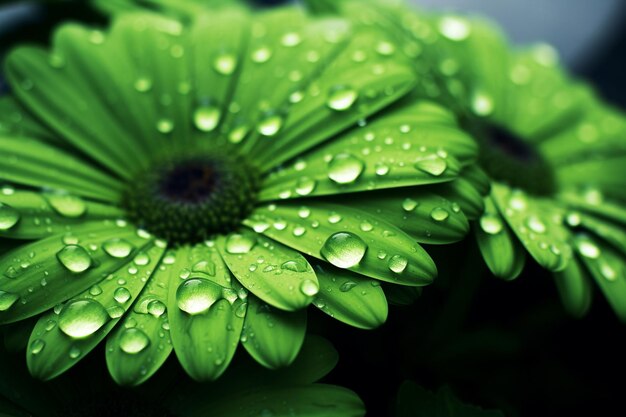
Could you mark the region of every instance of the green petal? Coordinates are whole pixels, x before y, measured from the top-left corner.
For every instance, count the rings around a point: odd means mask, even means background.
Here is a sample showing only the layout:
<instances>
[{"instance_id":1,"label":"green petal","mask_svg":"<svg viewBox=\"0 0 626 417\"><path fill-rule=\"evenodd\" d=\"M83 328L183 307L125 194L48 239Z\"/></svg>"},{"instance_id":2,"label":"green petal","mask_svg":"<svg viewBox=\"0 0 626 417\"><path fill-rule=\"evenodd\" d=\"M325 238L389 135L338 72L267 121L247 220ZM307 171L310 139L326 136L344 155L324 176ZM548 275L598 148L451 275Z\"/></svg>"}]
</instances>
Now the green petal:
<instances>
[{"instance_id":1,"label":"green petal","mask_svg":"<svg viewBox=\"0 0 626 417\"><path fill-rule=\"evenodd\" d=\"M257 362L270 369L274 369L288 366L295 360L303 343L306 330L307 313L305 309L294 312L286 312L274 308L250 294L248 298L248 307L241 338L243 346Z\"/></svg>"},{"instance_id":2,"label":"green petal","mask_svg":"<svg viewBox=\"0 0 626 417\"><path fill-rule=\"evenodd\" d=\"M599 189L591 188L583 192L565 192L559 195L559 200L563 201L571 208L586 212L599 218L603 218L621 224L626 225L626 208L620 202L605 198Z\"/></svg>"},{"instance_id":3,"label":"green petal","mask_svg":"<svg viewBox=\"0 0 626 417\"><path fill-rule=\"evenodd\" d=\"M461 176L452 182L433 187L434 192L444 198L457 204L467 219L476 220L484 211L484 195L479 192L471 182L462 176Z\"/></svg>"},{"instance_id":4,"label":"green petal","mask_svg":"<svg viewBox=\"0 0 626 417\"><path fill-rule=\"evenodd\" d=\"M410 91L416 80L411 68L388 56L378 53L375 49L378 44L385 42L385 35L376 30L366 29L353 33L346 43L344 24L335 20L330 22L334 29L328 30L326 35L322 35L321 40L332 37L331 41L341 48L334 56L331 62L320 61L317 68L324 71L308 86L294 85L294 91L299 91L302 95L298 97L298 101L290 107L283 127L275 139L259 140L252 152L262 168L266 170L275 167L349 128L397 100ZM336 106L331 103L338 94L342 95L346 94L351 98ZM364 54L367 58L365 62L356 66L353 58L355 54ZM331 107L342 108L336 111Z\"/></svg>"},{"instance_id":5,"label":"green petal","mask_svg":"<svg viewBox=\"0 0 626 417\"><path fill-rule=\"evenodd\" d=\"M575 237L575 244L578 255L602 291L605 297L620 320L626 321L626 275L626 269L624 265L624 258L609 247L601 245L601 242L595 240L589 236L581 234Z\"/></svg>"},{"instance_id":6,"label":"green petal","mask_svg":"<svg viewBox=\"0 0 626 417\"><path fill-rule=\"evenodd\" d=\"M239 415L262 415L269 410L275 417L287 417L295 415L302 417L360 417L365 415L365 408L359 397L351 391L344 388L330 385L315 384L303 386L279 386L253 389L245 392L236 392L223 398L218 402L210 404L202 404L198 401L198 407L188 413L189 417L201 416L228 417Z\"/></svg>"},{"instance_id":7,"label":"green petal","mask_svg":"<svg viewBox=\"0 0 626 417\"><path fill-rule=\"evenodd\" d=\"M318 263L316 267L316 273L320 282L321 292L315 298L314 305L325 313L338 320L355 327L365 329L372 329L380 326L386 321L388 313L387 299L378 281L365 278L352 272L327 265ZM411 287L403 287L406 291L412 291Z\"/></svg>"},{"instance_id":8,"label":"green petal","mask_svg":"<svg viewBox=\"0 0 626 417\"><path fill-rule=\"evenodd\" d=\"M44 380L52 379L73 366L99 344L115 326L140 292L158 264L164 251L161 246L151 242L142 248L128 268L123 268L115 272L92 288L69 301L61 308L50 312L41 317L32 332L27 353L27 362L29 370L34 377ZM138 261L139 256L148 257L147 263ZM71 310L73 305L81 305L75 310Z\"/></svg>"},{"instance_id":9,"label":"green petal","mask_svg":"<svg viewBox=\"0 0 626 417\"><path fill-rule=\"evenodd\" d=\"M37 120L19 104L13 96L9 95L5 95L0 98L0 135L12 137L30 137L39 139L43 141L57 144L61 142L57 137Z\"/></svg>"},{"instance_id":10,"label":"green petal","mask_svg":"<svg viewBox=\"0 0 626 417\"><path fill-rule=\"evenodd\" d=\"M526 256L525 252L510 229L506 224L504 219L499 213L491 197L485 197L485 212L474 227L474 234L483 258L490 270L496 276L508 280L514 279L522 272L525 262Z\"/></svg>"},{"instance_id":11,"label":"green petal","mask_svg":"<svg viewBox=\"0 0 626 417\"><path fill-rule=\"evenodd\" d=\"M0 179L38 188L54 188L82 196L110 202L117 202L124 186L119 182L103 172L98 170L61 150L33 139L0 137L0 153L4 156L0 160Z\"/></svg>"},{"instance_id":12,"label":"green petal","mask_svg":"<svg viewBox=\"0 0 626 417\"><path fill-rule=\"evenodd\" d=\"M567 217L568 219L575 223L572 225L580 226L599 238L613 246L615 249L619 250L622 255L626 256L626 232L620 226L602 219L598 219L592 216L575 213Z\"/></svg>"},{"instance_id":13,"label":"green petal","mask_svg":"<svg viewBox=\"0 0 626 417\"><path fill-rule=\"evenodd\" d=\"M600 189L607 195L622 200L626 200L626 186L623 173L626 165L626 156L616 154L615 156L599 159L592 159L588 158L575 164L561 167L556 171L558 181L571 186L584 187L592 186Z\"/></svg>"},{"instance_id":14,"label":"green petal","mask_svg":"<svg viewBox=\"0 0 626 417\"><path fill-rule=\"evenodd\" d=\"M92 221L121 218L124 214L122 210L113 206L87 201L69 194L45 193L17 190L5 187L0 193L0 210L11 211L16 217L16 222L13 226L6 228L0 228L0 236L17 239L37 239L69 231L74 227Z\"/></svg>"},{"instance_id":15,"label":"green petal","mask_svg":"<svg viewBox=\"0 0 626 417\"><path fill-rule=\"evenodd\" d=\"M64 235L57 235L22 246L0 257L0 270L4 275L0 277L0 290L4 299L3 309L0 313L0 323L13 322L39 314L89 288L111 273L129 262L130 251L126 256L110 256L104 248L108 242L121 242L129 248L139 248L146 244L145 239L138 236L134 228L120 226L108 221L85 224L76 228Z\"/></svg>"},{"instance_id":16,"label":"green petal","mask_svg":"<svg viewBox=\"0 0 626 417\"><path fill-rule=\"evenodd\" d=\"M423 248L416 243L410 236L392 224L380 218L350 207L318 201L311 201L305 207L287 203L258 208L244 223L258 232L312 257L326 260L336 265L344 266L353 271L363 275L398 284L417 286L427 285L432 282L437 273L435 264ZM325 246L331 259L325 259L322 254Z\"/></svg>"},{"instance_id":17,"label":"green petal","mask_svg":"<svg viewBox=\"0 0 626 417\"><path fill-rule=\"evenodd\" d=\"M568 242L569 238L569 231L562 225L563 214L561 209L550 200L542 200L533 198L518 190L512 190L505 186L495 183L492 188L492 198L500 213L529 253L541 266L554 271L563 270L571 257L571 248Z\"/></svg>"},{"instance_id":18,"label":"green petal","mask_svg":"<svg viewBox=\"0 0 626 417\"><path fill-rule=\"evenodd\" d=\"M200 244L192 247L185 246L178 249L174 255L169 266L158 274L165 274L169 279L168 313L171 337L175 352L182 366L191 377L198 381L215 380L226 370L238 345L246 311L246 302L238 296L238 287L232 287L231 283L233 279L214 246ZM192 314L188 313L195 303L179 290L192 279L199 280L206 286L221 287L221 295L212 296L205 291L196 293L205 300L210 300L205 305L206 309L199 309Z\"/></svg>"},{"instance_id":19,"label":"green petal","mask_svg":"<svg viewBox=\"0 0 626 417\"><path fill-rule=\"evenodd\" d=\"M447 182L455 178L461 169L461 164L475 156L476 146L474 141L451 123L443 124L437 121L431 121L429 113L422 114L422 105L428 109L429 103L418 103L402 107L387 114L364 127L347 133L310 152L285 167L269 175L263 185L259 198L266 201L279 198L341 194L351 192Z\"/></svg>"},{"instance_id":20,"label":"green petal","mask_svg":"<svg viewBox=\"0 0 626 417\"><path fill-rule=\"evenodd\" d=\"M133 308L124 317L121 322L108 337L106 348L106 359L108 368L112 377L118 384L133 386L143 383L157 371L169 356L172 350L172 344L169 331L170 327L167 311L169 286L169 276L162 272L168 268L174 252L164 254L157 269L133 304ZM139 260L145 262L143 258Z\"/></svg>"},{"instance_id":21,"label":"green petal","mask_svg":"<svg viewBox=\"0 0 626 417\"><path fill-rule=\"evenodd\" d=\"M586 272L583 268L578 260L574 257L565 270L554 274L555 281L563 304L566 310L575 317L583 317L589 309L592 299L592 289Z\"/></svg>"},{"instance_id":22,"label":"green petal","mask_svg":"<svg viewBox=\"0 0 626 417\"><path fill-rule=\"evenodd\" d=\"M314 271L305 258L298 252L249 230L242 230L241 232L219 237L217 242L221 255L231 272L243 286L262 300L273 306L286 311L294 311L309 305L319 290L319 285Z\"/></svg>"},{"instance_id":23,"label":"green petal","mask_svg":"<svg viewBox=\"0 0 626 417\"><path fill-rule=\"evenodd\" d=\"M383 283L382 287L384 291L388 304L400 306L405 306L412 305L422 294L424 288L418 287L409 287L384 283Z\"/></svg>"}]
</instances>

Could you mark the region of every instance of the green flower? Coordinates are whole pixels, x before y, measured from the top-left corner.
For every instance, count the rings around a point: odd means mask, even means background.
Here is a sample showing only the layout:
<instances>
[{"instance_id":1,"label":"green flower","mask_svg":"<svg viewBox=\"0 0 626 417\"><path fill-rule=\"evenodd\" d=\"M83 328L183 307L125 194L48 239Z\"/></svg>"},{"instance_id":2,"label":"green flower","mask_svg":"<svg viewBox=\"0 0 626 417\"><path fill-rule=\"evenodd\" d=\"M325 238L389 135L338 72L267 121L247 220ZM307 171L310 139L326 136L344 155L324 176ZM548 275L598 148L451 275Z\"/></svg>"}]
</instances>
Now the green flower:
<instances>
[{"instance_id":1,"label":"green flower","mask_svg":"<svg viewBox=\"0 0 626 417\"><path fill-rule=\"evenodd\" d=\"M27 351L28 368L37 378L50 379L69 369L107 337L106 361L112 376L119 384L139 384L155 373L173 350L187 373L197 380L214 380L227 368L239 343L261 364L272 369L292 363L304 340L308 304L349 325L370 329L386 321L387 303L380 281L412 288L429 284L437 275L434 263L420 244L441 244L461 240L470 227L465 213L479 215L483 197L475 191L477 144L457 126L452 114L434 103L407 98L417 81L413 70L387 53L394 45L377 29L354 29L339 18L312 20L296 7L256 15L234 8L200 16L189 26L152 14L122 14L108 33L67 24L57 31L52 52L28 47L15 50L7 60L6 71L16 96L2 99L0 178L8 183L0 192L0 236L22 244L0 259L0 322L9 323L37 317Z\"/></svg>"},{"instance_id":2,"label":"green flower","mask_svg":"<svg viewBox=\"0 0 626 417\"><path fill-rule=\"evenodd\" d=\"M464 126L480 143L480 164L491 180L491 192L485 199L485 211L473 228L484 259L494 275L507 279L516 278L523 269L527 254L545 269L552 271L566 309L579 317L588 310L591 300L591 280L595 281L620 319L626 320L626 265L624 261L626 253L626 119L622 112L602 103L588 86L572 79L558 64L558 53L545 43L523 49L512 49L497 28L484 20L454 15L417 14L402 6L390 6L372 2L370 8L363 8L361 2L345 1L341 12L366 25L382 27L395 38L403 52L422 68L425 61L439 75L436 85L420 89L420 96L436 99L455 111ZM416 59L406 51L420 51Z\"/></svg>"},{"instance_id":3,"label":"green flower","mask_svg":"<svg viewBox=\"0 0 626 417\"><path fill-rule=\"evenodd\" d=\"M138 417L192 417L209 415L213 417L258 416L286 417L294 415L312 417L359 417L365 414L363 403L356 394L344 388L315 382L325 377L337 364L338 354L327 341L318 337L308 337L293 364L287 368L276 371L269 371L250 361L242 361L231 367L218 383L192 383L180 374L180 368L167 368L146 385L133 390L122 389L107 379L103 369L94 364L87 371L77 375L66 374L53 383L42 383L31 378L20 360L13 354L3 351L0 357L0 369L6 377L0 380L0 414L8 416L53 417L92 417L120 415Z\"/></svg>"}]
</instances>

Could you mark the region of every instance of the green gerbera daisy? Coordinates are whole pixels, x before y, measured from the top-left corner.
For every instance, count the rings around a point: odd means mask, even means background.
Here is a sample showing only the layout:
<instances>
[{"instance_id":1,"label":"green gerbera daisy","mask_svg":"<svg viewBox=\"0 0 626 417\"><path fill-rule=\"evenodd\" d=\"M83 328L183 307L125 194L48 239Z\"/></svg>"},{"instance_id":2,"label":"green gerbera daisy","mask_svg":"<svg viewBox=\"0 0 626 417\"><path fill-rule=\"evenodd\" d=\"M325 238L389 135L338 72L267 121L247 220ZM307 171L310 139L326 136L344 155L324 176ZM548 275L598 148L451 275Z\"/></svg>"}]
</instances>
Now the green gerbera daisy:
<instances>
[{"instance_id":1,"label":"green gerbera daisy","mask_svg":"<svg viewBox=\"0 0 626 417\"><path fill-rule=\"evenodd\" d=\"M178 368L168 367L146 385L133 390L123 389L106 380L106 371L94 363L88 370L77 375L66 374L53 383L44 383L31 379L21 360L16 360L15 355L3 350L0 356L0 370L11 377L0 380L0 415L15 417L99 417L122 416L145 417L181 417L210 416L215 417L260 416L284 417L296 415L310 417L359 417L365 414L363 403L354 392L341 387L316 382L325 377L336 365L338 356L332 345L322 338L308 336L301 351L291 366L277 371L269 371L250 361L243 360L232 366L218 382L200 384L186 380Z\"/></svg>"},{"instance_id":2,"label":"green gerbera daisy","mask_svg":"<svg viewBox=\"0 0 626 417\"><path fill-rule=\"evenodd\" d=\"M451 15L416 14L402 5L393 6L372 2L370 8L363 8L361 2L342 2L342 12L365 24L385 27L400 45L419 45L422 59L418 63L429 62L439 74L438 87L421 93L438 100L456 111L465 128L480 142L480 165L491 179L491 192L485 199L485 212L475 224L474 232L484 259L494 275L511 280L522 272L527 253L541 266L555 273L555 279L566 308L578 317L588 310L591 299L590 279L595 280L619 318L626 321L626 263L626 208L626 119L622 112L602 103L588 86L572 79L558 64L558 53L544 43L529 48L512 50L498 29L482 19ZM330 4L321 1L325 11Z\"/></svg>"},{"instance_id":3,"label":"green gerbera daisy","mask_svg":"<svg viewBox=\"0 0 626 417\"><path fill-rule=\"evenodd\" d=\"M356 327L373 328L386 321L387 303L380 281L414 288L430 283L436 275L435 265L421 245L457 242L470 229L466 214L477 216L482 209L481 180L473 164L478 145L458 127L452 114L434 103L407 98L417 82L414 69L390 56L391 41L377 29L353 28L337 18L312 20L296 7L251 16L245 9L228 8L199 16L189 25L153 14L125 14L116 19L109 33L69 24L56 31L52 52L24 46L7 58L6 71L15 96L2 98L0 179L8 183L0 192L0 237L21 244L0 258L0 323L36 320L27 351L28 368L37 378L50 379L69 369L107 337L106 359L112 377L121 384L139 384L154 374L173 350L187 373L197 380L213 380L225 371L239 343L260 363L271 369L292 363L303 342L306 325L306 307L311 303L332 317Z\"/></svg>"}]
</instances>

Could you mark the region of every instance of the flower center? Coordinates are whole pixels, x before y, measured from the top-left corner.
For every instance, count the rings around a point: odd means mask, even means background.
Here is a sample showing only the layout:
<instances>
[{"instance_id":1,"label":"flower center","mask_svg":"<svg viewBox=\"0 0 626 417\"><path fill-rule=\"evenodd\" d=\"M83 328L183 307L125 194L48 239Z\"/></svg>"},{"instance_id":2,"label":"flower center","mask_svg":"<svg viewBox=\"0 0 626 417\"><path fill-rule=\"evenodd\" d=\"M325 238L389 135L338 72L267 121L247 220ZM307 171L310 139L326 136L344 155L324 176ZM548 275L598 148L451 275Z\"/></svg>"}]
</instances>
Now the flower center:
<instances>
[{"instance_id":1,"label":"flower center","mask_svg":"<svg viewBox=\"0 0 626 417\"><path fill-rule=\"evenodd\" d=\"M490 125L475 129L470 129L478 140L481 148L479 160L481 167L494 179L506 183L513 187L522 189L528 193L541 196L554 194L558 190L554 171L552 167L540 152L530 143L504 127L495 125Z\"/></svg>"},{"instance_id":2,"label":"flower center","mask_svg":"<svg viewBox=\"0 0 626 417\"><path fill-rule=\"evenodd\" d=\"M217 233L225 233L234 230L251 211L254 206L259 183L259 176L257 170L241 157L221 154L202 157L180 158L167 161L150 170L139 175L126 191L124 203L129 220L158 237L177 244L194 243L205 240Z\"/></svg>"}]
</instances>

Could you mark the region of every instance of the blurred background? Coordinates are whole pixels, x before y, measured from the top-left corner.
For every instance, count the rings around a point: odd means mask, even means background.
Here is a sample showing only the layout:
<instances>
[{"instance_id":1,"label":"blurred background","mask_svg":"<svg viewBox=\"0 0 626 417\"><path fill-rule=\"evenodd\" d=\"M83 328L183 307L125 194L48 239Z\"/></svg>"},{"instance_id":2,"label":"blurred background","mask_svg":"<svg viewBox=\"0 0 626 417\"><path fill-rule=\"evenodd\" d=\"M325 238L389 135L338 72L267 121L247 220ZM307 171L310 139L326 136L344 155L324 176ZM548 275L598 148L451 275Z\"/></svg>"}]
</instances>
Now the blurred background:
<instances>
[{"instance_id":1,"label":"blurred background","mask_svg":"<svg viewBox=\"0 0 626 417\"><path fill-rule=\"evenodd\" d=\"M367 332L349 328L312 311L309 326L332 340L341 354L339 366L328 381L352 388L366 401L371 417L387 416L399 384L408 378L431 390L447 385L464 401L490 408L501 409L508 417L573 416L617 417L626 415L622 401L626 375L626 325L619 323L600 296L596 297L589 315L580 321L567 316L561 307L552 278L540 269L532 266L516 281L507 283L479 274L462 273L482 269L472 248L459 244L458 256L437 258L442 277L412 306L391 308L389 322L379 330ZM607 100L626 109L626 2L622 0L410 0L417 6L429 9L462 11L487 15L499 22L515 43L550 42L560 51L563 63L575 74L591 82ZM44 6L29 2L0 2L0 54L17 42L45 42L52 28L60 21L70 19L102 22L102 18L79 3L60 2L55 6ZM257 4L279 4L280 0L256 0ZM452 264L462 264L464 268L448 271ZM94 360L88 365L101 366L102 361Z\"/></svg>"}]
</instances>

